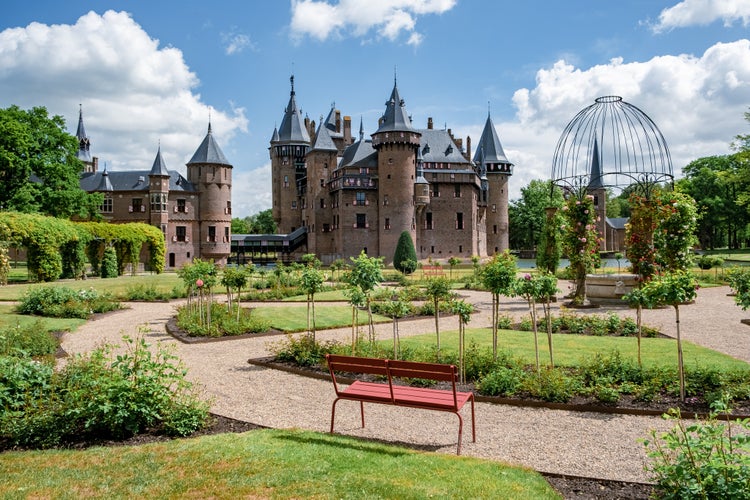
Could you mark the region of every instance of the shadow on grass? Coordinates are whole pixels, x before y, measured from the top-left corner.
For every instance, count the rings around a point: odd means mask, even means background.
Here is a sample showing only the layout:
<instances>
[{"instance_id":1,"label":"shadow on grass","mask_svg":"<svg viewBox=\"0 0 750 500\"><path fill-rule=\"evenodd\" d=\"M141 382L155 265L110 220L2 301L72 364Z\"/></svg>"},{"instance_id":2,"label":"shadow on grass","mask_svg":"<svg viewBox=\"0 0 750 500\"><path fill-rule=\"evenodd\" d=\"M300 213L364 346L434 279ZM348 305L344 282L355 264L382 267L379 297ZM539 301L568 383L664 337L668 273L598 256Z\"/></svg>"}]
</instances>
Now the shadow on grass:
<instances>
[{"instance_id":1,"label":"shadow on grass","mask_svg":"<svg viewBox=\"0 0 750 500\"><path fill-rule=\"evenodd\" d=\"M434 452L443 447L442 445L416 445L412 443L374 439L361 438L337 434L335 435L283 434L274 438L277 439L295 442L299 444L309 444L339 448L345 447L354 450L363 451L371 453L396 457L403 456L412 452L413 450ZM399 447L408 448L403 450L393 449L395 447Z\"/></svg>"}]
</instances>

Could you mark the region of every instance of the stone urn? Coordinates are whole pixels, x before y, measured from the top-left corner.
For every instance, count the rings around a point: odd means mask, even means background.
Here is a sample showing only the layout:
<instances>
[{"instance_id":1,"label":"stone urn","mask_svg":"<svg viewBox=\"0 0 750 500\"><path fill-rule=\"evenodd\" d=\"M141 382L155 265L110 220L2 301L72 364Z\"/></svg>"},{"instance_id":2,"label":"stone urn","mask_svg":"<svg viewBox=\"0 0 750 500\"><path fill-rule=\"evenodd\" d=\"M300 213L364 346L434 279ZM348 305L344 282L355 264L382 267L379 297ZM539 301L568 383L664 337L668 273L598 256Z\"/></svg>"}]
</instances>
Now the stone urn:
<instances>
[{"instance_id":1,"label":"stone urn","mask_svg":"<svg viewBox=\"0 0 750 500\"><path fill-rule=\"evenodd\" d=\"M626 304L622 299L623 296L633 290L637 286L638 275L634 274L588 274L586 277L586 298L593 304Z\"/></svg>"}]
</instances>

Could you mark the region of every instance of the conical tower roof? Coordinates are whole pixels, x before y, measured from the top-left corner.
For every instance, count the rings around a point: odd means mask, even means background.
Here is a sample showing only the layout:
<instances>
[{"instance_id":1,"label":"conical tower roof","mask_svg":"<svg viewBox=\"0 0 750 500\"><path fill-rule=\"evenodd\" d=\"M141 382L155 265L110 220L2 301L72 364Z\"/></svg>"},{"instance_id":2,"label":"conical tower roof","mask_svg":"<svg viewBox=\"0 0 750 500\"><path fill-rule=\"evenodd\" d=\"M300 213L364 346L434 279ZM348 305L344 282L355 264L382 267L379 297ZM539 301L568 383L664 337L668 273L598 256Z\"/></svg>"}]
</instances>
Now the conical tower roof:
<instances>
[{"instance_id":1,"label":"conical tower roof","mask_svg":"<svg viewBox=\"0 0 750 500\"><path fill-rule=\"evenodd\" d=\"M589 190L603 189L604 185L602 179L602 172L600 162L600 156L599 152L598 139L595 137L593 147L591 167L590 176L590 180L588 186Z\"/></svg>"},{"instance_id":2,"label":"conical tower roof","mask_svg":"<svg viewBox=\"0 0 750 500\"><path fill-rule=\"evenodd\" d=\"M502 147L493 122L489 113L473 159L476 164L512 164L507 158Z\"/></svg>"},{"instance_id":3,"label":"conical tower roof","mask_svg":"<svg viewBox=\"0 0 750 500\"><path fill-rule=\"evenodd\" d=\"M79 105L79 117L77 129L76 136L79 142L79 149L76 155L78 159L84 162L91 162L90 147L90 142L86 134L83 121L82 114L82 106Z\"/></svg>"},{"instance_id":4,"label":"conical tower roof","mask_svg":"<svg viewBox=\"0 0 750 500\"><path fill-rule=\"evenodd\" d=\"M278 131L279 142L296 143L310 143L310 138L304 123L301 113L296 103L294 87L294 76L290 77L291 89L289 102L285 110L285 113Z\"/></svg>"},{"instance_id":5,"label":"conical tower roof","mask_svg":"<svg viewBox=\"0 0 750 500\"><path fill-rule=\"evenodd\" d=\"M160 146L159 146L154 162L148 176L169 176L170 174L168 170L161 154Z\"/></svg>"},{"instance_id":6,"label":"conical tower roof","mask_svg":"<svg viewBox=\"0 0 750 500\"><path fill-rule=\"evenodd\" d=\"M109 175L107 171L106 165L105 163L105 167L101 175L100 181L95 191L114 191L113 186L109 178Z\"/></svg>"},{"instance_id":7,"label":"conical tower roof","mask_svg":"<svg viewBox=\"0 0 750 500\"><path fill-rule=\"evenodd\" d=\"M194 164L216 164L232 166L230 162L225 157L218 144L213 137L211 125L209 122L207 134L202 142L187 165Z\"/></svg>"},{"instance_id":8,"label":"conical tower roof","mask_svg":"<svg viewBox=\"0 0 750 500\"><path fill-rule=\"evenodd\" d=\"M322 151L338 151L338 149L333 141L331 137L329 128L322 122L319 126L315 142L312 148L313 151L317 150Z\"/></svg>"},{"instance_id":9,"label":"conical tower roof","mask_svg":"<svg viewBox=\"0 0 750 500\"><path fill-rule=\"evenodd\" d=\"M400 98L396 82L394 78L394 86L390 97L386 103L386 109L384 115L382 116L380 126L376 133L396 131L414 131L411 125L411 121L406 111L404 100Z\"/></svg>"}]
</instances>

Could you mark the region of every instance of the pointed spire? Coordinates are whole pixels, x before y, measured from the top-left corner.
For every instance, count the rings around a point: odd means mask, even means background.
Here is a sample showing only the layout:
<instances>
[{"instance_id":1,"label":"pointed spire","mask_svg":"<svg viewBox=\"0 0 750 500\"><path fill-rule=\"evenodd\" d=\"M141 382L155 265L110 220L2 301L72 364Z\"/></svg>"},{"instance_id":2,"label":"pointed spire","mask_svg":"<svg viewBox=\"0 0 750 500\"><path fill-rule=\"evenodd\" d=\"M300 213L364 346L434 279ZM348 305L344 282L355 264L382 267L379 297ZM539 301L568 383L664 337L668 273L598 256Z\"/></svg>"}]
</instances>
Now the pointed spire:
<instances>
[{"instance_id":1,"label":"pointed spire","mask_svg":"<svg viewBox=\"0 0 750 500\"><path fill-rule=\"evenodd\" d=\"M277 142L280 140L279 137L278 130L275 124L271 140L272 143Z\"/></svg>"},{"instance_id":2,"label":"pointed spire","mask_svg":"<svg viewBox=\"0 0 750 500\"><path fill-rule=\"evenodd\" d=\"M209 122L207 134L202 142L187 165L194 164L214 164L231 166L231 165L224 155L212 134L211 124Z\"/></svg>"},{"instance_id":3,"label":"pointed spire","mask_svg":"<svg viewBox=\"0 0 750 500\"><path fill-rule=\"evenodd\" d=\"M110 181L106 163L105 164L104 169L101 175L101 178L99 184L96 189L96 191L108 191L110 192L114 190L111 181Z\"/></svg>"},{"instance_id":4,"label":"pointed spire","mask_svg":"<svg viewBox=\"0 0 750 500\"><path fill-rule=\"evenodd\" d=\"M414 131L411 125L411 121L405 109L405 101L400 98L394 75L394 86L390 97L386 103L386 109L381 121L380 126L376 133L394 131Z\"/></svg>"},{"instance_id":5,"label":"pointed spire","mask_svg":"<svg viewBox=\"0 0 750 500\"><path fill-rule=\"evenodd\" d=\"M361 115L360 119L359 138L360 142L361 141L364 139L364 135L363 120Z\"/></svg>"},{"instance_id":6,"label":"pointed spire","mask_svg":"<svg viewBox=\"0 0 750 500\"><path fill-rule=\"evenodd\" d=\"M291 89L289 102L285 110L285 113L278 131L279 137L279 141L297 143L310 143L310 137L306 128L301 114L301 110L298 109L295 97L294 82L294 75L290 76Z\"/></svg>"},{"instance_id":7,"label":"pointed spire","mask_svg":"<svg viewBox=\"0 0 750 500\"><path fill-rule=\"evenodd\" d=\"M595 136L593 148L589 183L587 187L590 190L600 189L604 188L602 180L602 174L598 143L598 139Z\"/></svg>"},{"instance_id":8,"label":"pointed spire","mask_svg":"<svg viewBox=\"0 0 750 500\"><path fill-rule=\"evenodd\" d=\"M158 150L150 172L149 171L149 176L169 176L170 174L163 159L161 152L160 145L160 140L159 143Z\"/></svg>"},{"instance_id":9,"label":"pointed spire","mask_svg":"<svg viewBox=\"0 0 750 500\"><path fill-rule=\"evenodd\" d=\"M76 155L78 159L86 163L91 163L90 146L90 141L86 134L83 121L82 112L82 105L79 103L79 117L76 135L79 142L79 149Z\"/></svg>"},{"instance_id":10,"label":"pointed spire","mask_svg":"<svg viewBox=\"0 0 750 500\"><path fill-rule=\"evenodd\" d=\"M507 158L502 147L493 122L489 113L473 159L476 164L484 167L488 164L500 164L513 166Z\"/></svg>"}]
</instances>

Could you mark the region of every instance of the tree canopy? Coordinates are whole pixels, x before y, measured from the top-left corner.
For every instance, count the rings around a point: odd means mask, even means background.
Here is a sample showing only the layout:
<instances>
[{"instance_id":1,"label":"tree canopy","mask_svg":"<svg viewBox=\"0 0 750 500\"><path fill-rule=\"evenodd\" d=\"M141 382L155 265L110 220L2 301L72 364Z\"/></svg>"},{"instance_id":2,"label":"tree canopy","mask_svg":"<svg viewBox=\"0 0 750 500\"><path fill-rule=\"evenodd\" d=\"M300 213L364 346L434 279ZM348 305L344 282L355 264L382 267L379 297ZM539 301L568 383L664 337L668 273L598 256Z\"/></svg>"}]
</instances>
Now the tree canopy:
<instances>
[{"instance_id":1,"label":"tree canopy","mask_svg":"<svg viewBox=\"0 0 750 500\"><path fill-rule=\"evenodd\" d=\"M275 234L277 230L277 226L273 218L272 209L266 209L256 214L240 218L233 218L231 224L231 229L233 234Z\"/></svg>"},{"instance_id":2,"label":"tree canopy","mask_svg":"<svg viewBox=\"0 0 750 500\"><path fill-rule=\"evenodd\" d=\"M0 178L3 188L0 192L0 210L12 210L25 213L41 213L67 219L74 215L84 218L98 217L98 209L102 202L101 194L90 194L80 189L79 176L84 166L76 157L78 146L76 138L65 131L65 120L59 115L50 117L45 107L35 107L29 110L23 110L14 105L6 109L0 109Z\"/></svg>"}]
</instances>

